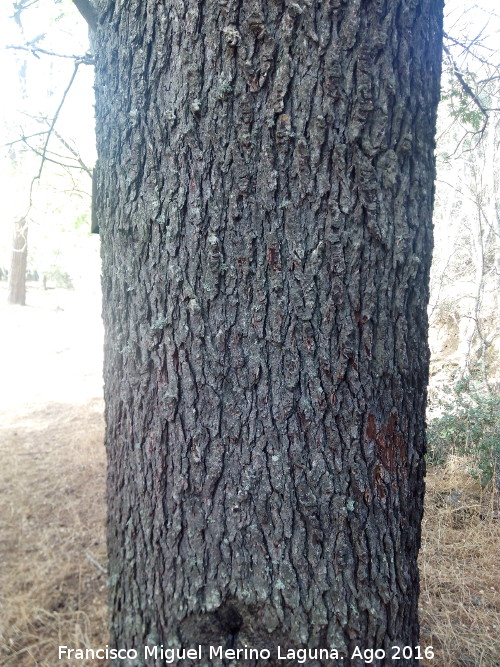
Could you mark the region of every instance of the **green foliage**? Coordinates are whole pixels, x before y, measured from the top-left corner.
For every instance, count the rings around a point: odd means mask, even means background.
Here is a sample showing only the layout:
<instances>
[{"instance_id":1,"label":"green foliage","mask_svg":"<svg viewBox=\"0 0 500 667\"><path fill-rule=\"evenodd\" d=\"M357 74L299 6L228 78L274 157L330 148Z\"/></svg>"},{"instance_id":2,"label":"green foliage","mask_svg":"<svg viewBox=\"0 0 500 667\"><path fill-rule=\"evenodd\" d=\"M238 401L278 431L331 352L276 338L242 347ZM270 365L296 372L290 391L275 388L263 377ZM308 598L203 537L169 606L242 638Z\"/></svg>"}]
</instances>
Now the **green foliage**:
<instances>
[{"instance_id":1,"label":"green foliage","mask_svg":"<svg viewBox=\"0 0 500 667\"><path fill-rule=\"evenodd\" d=\"M470 94L467 93L457 80L450 68L449 75L448 84L441 97L442 101L448 102L449 113L451 117L457 119L466 127L470 127L476 132L480 130L484 123L484 117L477 105L473 100ZM471 91L475 88L475 75L467 71L467 74L463 75L464 80Z\"/></svg>"},{"instance_id":2,"label":"green foliage","mask_svg":"<svg viewBox=\"0 0 500 667\"><path fill-rule=\"evenodd\" d=\"M472 379L468 378L458 382L450 392L450 399L441 402L440 406L444 411L441 416L432 420L428 427L428 459L435 464L443 463L449 454L464 455L470 457L476 467L472 472L476 474L484 487L500 470L500 395L482 391L474 387Z\"/></svg>"}]
</instances>

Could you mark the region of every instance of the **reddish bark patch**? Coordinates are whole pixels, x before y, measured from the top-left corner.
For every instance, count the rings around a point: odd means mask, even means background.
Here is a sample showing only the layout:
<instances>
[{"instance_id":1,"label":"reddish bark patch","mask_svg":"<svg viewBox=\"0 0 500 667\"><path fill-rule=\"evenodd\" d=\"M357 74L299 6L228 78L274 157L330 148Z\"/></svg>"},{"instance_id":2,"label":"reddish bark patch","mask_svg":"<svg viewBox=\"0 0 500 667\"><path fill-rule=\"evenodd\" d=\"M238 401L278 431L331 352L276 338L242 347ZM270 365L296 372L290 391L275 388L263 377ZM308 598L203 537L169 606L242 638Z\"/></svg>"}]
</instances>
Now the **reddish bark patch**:
<instances>
[{"instance_id":1,"label":"reddish bark patch","mask_svg":"<svg viewBox=\"0 0 500 667\"><path fill-rule=\"evenodd\" d=\"M389 473L391 480L397 477L398 468L406 462L406 447L403 435L397 427L397 413L392 412L387 425L383 424L377 429L375 418L373 414L368 415L366 431L366 437L368 441L376 443L376 454L380 463L375 467L374 482L379 498L386 497L381 495L379 491L383 476L382 474L381 467Z\"/></svg>"},{"instance_id":2,"label":"reddish bark patch","mask_svg":"<svg viewBox=\"0 0 500 667\"><path fill-rule=\"evenodd\" d=\"M369 414L368 417L368 423L366 431L366 436L368 441L376 441L377 435L376 427L375 418L373 414Z\"/></svg>"},{"instance_id":3,"label":"reddish bark patch","mask_svg":"<svg viewBox=\"0 0 500 667\"><path fill-rule=\"evenodd\" d=\"M279 252L277 247L273 245L273 246L269 247L267 253L267 260L271 268L275 271L281 271L281 264L279 256Z\"/></svg>"}]
</instances>

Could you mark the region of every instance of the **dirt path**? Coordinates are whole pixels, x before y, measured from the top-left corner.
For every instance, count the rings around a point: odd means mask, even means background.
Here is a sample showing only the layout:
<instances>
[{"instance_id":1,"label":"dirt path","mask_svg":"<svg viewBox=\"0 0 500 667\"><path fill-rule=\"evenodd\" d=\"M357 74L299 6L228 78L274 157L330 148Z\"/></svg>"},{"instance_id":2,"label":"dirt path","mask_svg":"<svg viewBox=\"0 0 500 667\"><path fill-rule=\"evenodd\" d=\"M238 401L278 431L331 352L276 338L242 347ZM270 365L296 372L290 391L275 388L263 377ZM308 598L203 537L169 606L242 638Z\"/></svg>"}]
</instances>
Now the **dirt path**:
<instances>
[{"instance_id":1,"label":"dirt path","mask_svg":"<svg viewBox=\"0 0 500 667\"><path fill-rule=\"evenodd\" d=\"M102 332L98 296L60 290L45 292L33 289L28 294L28 307L5 306L5 291L0 289L0 477L0 663L5 666L70 664L58 660L58 645L98 647L106 643L105 575L104 512L105 460L103 445L102 363Z\"/></svg>"}]
</instances>

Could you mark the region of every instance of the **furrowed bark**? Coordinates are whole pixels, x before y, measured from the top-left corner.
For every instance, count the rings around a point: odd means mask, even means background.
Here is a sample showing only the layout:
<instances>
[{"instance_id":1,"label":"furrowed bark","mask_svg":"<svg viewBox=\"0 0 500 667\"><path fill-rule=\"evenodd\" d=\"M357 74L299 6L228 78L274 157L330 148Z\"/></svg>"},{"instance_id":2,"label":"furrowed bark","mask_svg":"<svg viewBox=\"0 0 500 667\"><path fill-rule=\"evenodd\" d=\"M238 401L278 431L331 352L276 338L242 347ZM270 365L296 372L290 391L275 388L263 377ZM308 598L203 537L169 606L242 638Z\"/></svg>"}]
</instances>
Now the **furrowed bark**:
<instances>
[{"instance_id":1,"label":"furrowed bark","mask_svg":"<svg viewBox=\"0 0 500 667\"><path fill-rule=\"evenodd\" d=\"M431 254L435 116L439 92L442 5L434 0L276 2L272 1L131 2L111 5L101 17L96 37L96 110L98 149L96 213L102 238L108 475L111 644L139 648L143 646L332 647L348 657L356 646L381 649L418 644L418 554L424 485L424 417L428 361L426 308Z\"/></svg>"}]
</instances>

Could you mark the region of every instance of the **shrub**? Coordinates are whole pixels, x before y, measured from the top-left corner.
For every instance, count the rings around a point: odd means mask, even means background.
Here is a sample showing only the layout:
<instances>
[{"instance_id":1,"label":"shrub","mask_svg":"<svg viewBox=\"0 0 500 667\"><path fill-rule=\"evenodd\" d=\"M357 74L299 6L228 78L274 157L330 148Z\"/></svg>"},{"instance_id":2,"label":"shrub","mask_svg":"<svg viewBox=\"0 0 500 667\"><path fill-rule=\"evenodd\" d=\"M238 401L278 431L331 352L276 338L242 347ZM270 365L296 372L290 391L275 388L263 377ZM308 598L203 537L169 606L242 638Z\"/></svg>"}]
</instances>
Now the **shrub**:
<instances>
[{"instance_id":1,"label":"shrub","mask_svg":"<svg viewBox=\"0 0 500 667\"><path fill-rule=\"evenodd\" d=\"M428 461L434 464L442 464L450 454L464 455L470 458L473 463L472 473L476 475L484 486L496 475L497 487L500 480L500 395L474 388L472 380L468 379L460 382L451 390L449 399L442 401L439 406L443 411L442 415L431 420L428 426Z\"/></svg>"}]
</instances>

